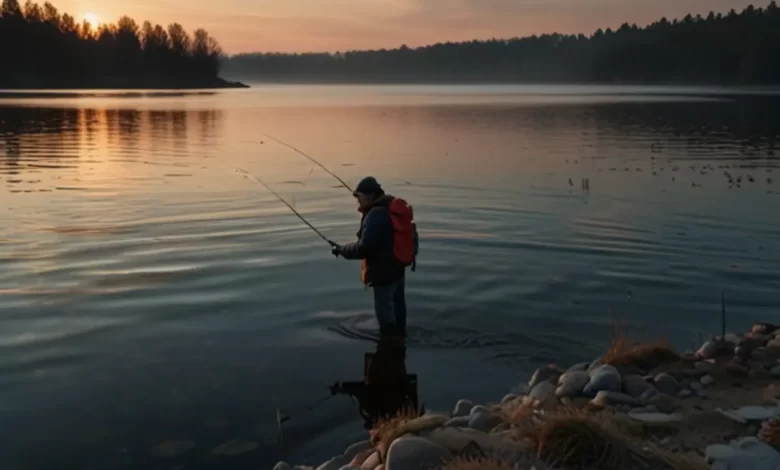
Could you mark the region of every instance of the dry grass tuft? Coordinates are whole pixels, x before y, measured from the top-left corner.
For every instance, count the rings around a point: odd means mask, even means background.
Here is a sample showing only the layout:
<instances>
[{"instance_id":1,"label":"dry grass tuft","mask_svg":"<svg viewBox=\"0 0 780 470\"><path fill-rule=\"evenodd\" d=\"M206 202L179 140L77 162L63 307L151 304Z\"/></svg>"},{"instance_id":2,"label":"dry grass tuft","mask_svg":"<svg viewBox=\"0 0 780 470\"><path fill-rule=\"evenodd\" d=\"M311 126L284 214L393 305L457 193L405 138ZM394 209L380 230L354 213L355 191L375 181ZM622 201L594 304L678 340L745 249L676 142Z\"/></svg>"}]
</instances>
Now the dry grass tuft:
<instances>
[{"instance_id":1,"label":"dry grass tuft","mask_svg":"<svg viewBox=\"0 0 780 470\"><path fill-rule=\"evenodd\" d=\"M397 434L400 429L407 423L419 417L419 413L412 407L405 407L398 411L397 414L390 418L378 420L369 432L371 442L375 445L384 440L389 436Z\"/></svg>"},{"instance_id":2,"label":"dry grass tuft","mask_svg":"<svg viewBox=\"0 0 780 470\"><path fill-rule=\"evenodd\" d=\"M615 325L610 346L601 358L601 363L608 364L618 367L623 366L633 366L645 370L651 370L661 365L678 361L682 358L673 348L671 344L667 341L655 341L646 343L632 344L628 339L624 329L619 325Z\"/></svg>"},{"instance_id":3,"label":"dry grass tuft","mask_svg":"<svg viewBox=\"0 0 780 470\"><path fill-rule=\"evenodd\" d=\"M507 463L497 460L485 458L456 458L443 467L442 470L513 470L513 466Z\"/></svg>"}]
</instances>

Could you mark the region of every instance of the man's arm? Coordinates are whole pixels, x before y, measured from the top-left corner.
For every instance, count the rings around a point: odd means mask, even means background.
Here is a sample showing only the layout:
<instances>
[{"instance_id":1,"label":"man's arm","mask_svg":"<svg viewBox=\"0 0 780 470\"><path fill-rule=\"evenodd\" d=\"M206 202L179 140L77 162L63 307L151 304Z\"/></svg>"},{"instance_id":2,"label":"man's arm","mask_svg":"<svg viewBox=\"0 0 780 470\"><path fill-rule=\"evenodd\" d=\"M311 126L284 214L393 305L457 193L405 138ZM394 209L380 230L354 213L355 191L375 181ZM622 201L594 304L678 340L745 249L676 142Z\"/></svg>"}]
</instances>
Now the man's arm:
<instances>
[{"instance_id":1,"label":"man's arm","mask_svg":"<svg viewBox=\"0 0 780 470\"><path fill-rule=\"evenodd\" d=\"M364 259L369 255L375 252L379 249L381 238L382 224L383 226L381 209L376 209L369 212L364 221L363 230L361 237L357 242L348 244L341 247L340 254L346 259L351 260Z\"/></svg>"}]
</instances>

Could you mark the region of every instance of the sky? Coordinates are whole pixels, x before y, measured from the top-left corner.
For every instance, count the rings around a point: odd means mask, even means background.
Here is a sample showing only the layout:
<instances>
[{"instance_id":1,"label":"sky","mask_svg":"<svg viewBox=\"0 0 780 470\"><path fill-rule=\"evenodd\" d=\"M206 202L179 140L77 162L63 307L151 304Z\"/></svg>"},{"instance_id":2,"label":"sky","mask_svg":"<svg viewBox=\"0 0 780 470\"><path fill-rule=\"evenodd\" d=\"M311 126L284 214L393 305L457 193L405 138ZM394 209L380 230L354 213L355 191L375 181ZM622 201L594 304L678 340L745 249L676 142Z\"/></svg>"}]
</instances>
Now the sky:
<instances>
[{"instance_id":1,"label":"sky","mask_svg":"<svg viewBox=\"0 0 780 470\"><path fill-rule=\"evenodd\" d=\"M222 0L218 2L201 0L51 0L60 10L81 19L88 17L112 23L125 14L134 18L140 23L147 20L165 25L177 21L190 31L202 26L218 39L226 53L336 51L360 49L393 48L405 44L411 47L446 41L517 37L553 32L590 34L599 28L618 27L625 22L645 25L663 17L680 19L688 13L705 15L711 10L726 12L732 8L739 10L752 3L757 6L766 6L770 0L760 0L756 3L749 0Z\"/></svg>"}]
</instances>

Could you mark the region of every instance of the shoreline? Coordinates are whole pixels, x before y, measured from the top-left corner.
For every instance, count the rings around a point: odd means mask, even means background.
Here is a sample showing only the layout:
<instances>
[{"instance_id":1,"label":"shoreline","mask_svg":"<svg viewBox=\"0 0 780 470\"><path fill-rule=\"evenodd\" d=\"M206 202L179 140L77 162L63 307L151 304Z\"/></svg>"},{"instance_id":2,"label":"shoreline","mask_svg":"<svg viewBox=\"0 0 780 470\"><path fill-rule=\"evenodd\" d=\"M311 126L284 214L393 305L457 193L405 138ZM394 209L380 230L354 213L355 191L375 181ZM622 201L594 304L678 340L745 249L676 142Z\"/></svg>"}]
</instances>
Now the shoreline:
<instances>
[{"instance_id":1,"label":"shoreline","mask_svg":"<svg viewBox=\"0 0 780 470\"><path fill-rule=\"evenodd\" d=\"M33 91L52 90L56 91L69 90L171 90L209 90L232 89L246 89L252 87L242 82L219 78L213 81L200 81L184 82L147 79L133 81L129 80L113 80L109 79L86 83L44 83L34 80L25 84L19 83L0 83L0 90L14 91Z\"/></svg>"},{"instance_id":2,"label":"shoreline","mask_svg":"<svg viewBox=\"0 0 780 470\"><path fill-rule=\"evenodd\" d=\"M621 470L740 470L777 470L780 466L780 327L762 322L743 334L729 333L706 342L696 351L677 353L665 342L632 344L617 330L606 353L592 361L563 368L553 364L537 369L521 393L511 393L492 404L476 404L464 398L458 401L451 412L412 411L411 407L396 412L393 418L377 421L368 432L367 439L349 446L343 453L318 466L278 463L273 470Z\"/></svg>"}]
</instances>

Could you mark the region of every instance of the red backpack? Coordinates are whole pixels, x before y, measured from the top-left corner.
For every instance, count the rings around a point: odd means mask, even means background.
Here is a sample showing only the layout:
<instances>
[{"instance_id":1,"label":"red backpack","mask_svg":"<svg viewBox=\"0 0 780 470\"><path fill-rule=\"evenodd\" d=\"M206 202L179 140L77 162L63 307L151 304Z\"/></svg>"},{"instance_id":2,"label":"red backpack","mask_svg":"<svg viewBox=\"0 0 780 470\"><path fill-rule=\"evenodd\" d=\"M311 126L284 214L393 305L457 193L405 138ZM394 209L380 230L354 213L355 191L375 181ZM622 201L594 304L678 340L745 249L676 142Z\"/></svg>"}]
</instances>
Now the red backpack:
<instances>
[{"instance_id":1,"label":"red backpack","mask_svg":"<svg viewBox=\"0 0 780 470\"><path fill-rule=\"evenodd\" d=\"M411 265L414 272L416 265L416 256L418 252L418 240L416 226L414 219L413 208L404 200L400 198L394 198L388 207L394 229L394 256L401 264L407 267Z\"/></svg>"}]
</instances>

